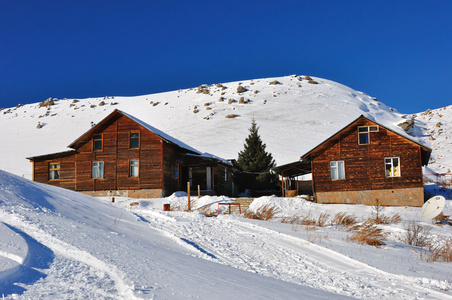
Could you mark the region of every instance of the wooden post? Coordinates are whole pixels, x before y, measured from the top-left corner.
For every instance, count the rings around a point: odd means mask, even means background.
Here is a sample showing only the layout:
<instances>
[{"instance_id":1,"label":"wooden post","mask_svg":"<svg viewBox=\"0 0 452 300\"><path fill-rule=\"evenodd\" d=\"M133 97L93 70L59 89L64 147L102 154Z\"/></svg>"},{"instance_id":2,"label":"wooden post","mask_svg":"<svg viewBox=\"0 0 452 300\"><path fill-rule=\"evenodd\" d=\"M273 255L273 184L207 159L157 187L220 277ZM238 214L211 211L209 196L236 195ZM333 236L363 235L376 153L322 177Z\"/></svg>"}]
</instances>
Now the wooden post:
<instances>
[{"instance_id":1,"label":"wooden post","mask_svg":"<svg viewBox=\"0 0 452 300\"><path fill-rule=\"evenodd\" d=\"M191 211L191 207L190 196L190 182L187 182L187 186L188 202L188 211Z\"/></svg>"},{"instance_id":2,"label":"wooden post","mask_svg":"<svg viewBox=\"0 0 452 300\"><path fill-rule=\"evenodd\" d=\"M283 173L284 174L282 170L281 175L281 183L282 193L282 197L285 197L284 188L284 183L285 185L284 181L284 177Z\"/></svg>"},{"instance_id":3,"label":"wooden post","mask_svg":"<svg viewBox=\"0 0 452 300\"><path fill-rule=\"evenodd\" d=\"M296 176L296 180L297 192L297 197L299 194L299 178L300 177Z\"/></svg>"},{"instance_id":4,"label":"wooden post","mask_svg":"<svg viewBox=\"0 0 452 300\"><path fill-rule=\"evenodd\" d=\"M198 187L198 200L200 197L200 185L196 186Z\"/></svg>"}]
</instances>

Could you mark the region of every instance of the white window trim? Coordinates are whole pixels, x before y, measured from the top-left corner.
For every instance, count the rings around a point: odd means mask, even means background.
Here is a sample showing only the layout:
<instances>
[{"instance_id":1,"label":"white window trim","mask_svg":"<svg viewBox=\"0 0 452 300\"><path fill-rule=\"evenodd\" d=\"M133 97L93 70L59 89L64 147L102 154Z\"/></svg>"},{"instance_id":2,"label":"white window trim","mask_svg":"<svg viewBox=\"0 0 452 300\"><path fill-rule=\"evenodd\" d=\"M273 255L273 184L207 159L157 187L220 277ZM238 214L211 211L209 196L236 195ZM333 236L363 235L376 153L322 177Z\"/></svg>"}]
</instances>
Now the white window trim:
<instances>
[{"instance_id":1,"label":"white window trim","mask_svg":"<svg viewBox=\"0 0 452 300\"><path fill-rule=\"evenodd\" d=\"M370 143L370 133L374 132L378 132L379 130L379 126L377 125L371 125L367 126L358 126L358 144L361 145L369 145ZM361 134L365 134L367 135L367 139L368 143L360 143L360 136ZM360 133L360 128L365 128L368 130L366 131L361 131Z\"/></svg>"},{"instance_id":2,"label":"white window trim","mask_svg":"<svg viewBox=\"0 0 452 300\"><path fill-rule=\"evenodd\" d=\"M384 168L385 176L386 178L401 177L401 164L400 157L385 157L384 162ZM393 159L398 159L398 175L394 175L393 163ZM388 159L390 159L391 170L391 174L390 175L386 174L386 166L389 164L385 161Z\"/></svg>"},{"instance_id":3,"label":"white window trim","mask_svg":"<svg viewBox=\"0 0 452 300\"><path fill-rule=\"evenodd\" d=\"M140 164L139 159L132 159L130 160L129 161L129 177L139 177L140 168ZM132 175L132 166L136 166L137 168L137 174L136 176ZM134 164L132 165L132 161L137 161L137 164Z\"/></svg>"},{"instance_id":4,"label":"white window trim","mask_svg":"<svg viewBox=\"0 0 452 300\"><path fill-rule=\"evenodd\" d=\"M345 165L344 161L330 161L330 179L333 180L344 180L345 178ZM342 164L343 172L343 178L340 178L339 167L340 164ZM331 173L333 170L336 178L331 177Z\"/></svg>"},{"instance_id":5,"label":"white window trim","mask_svg":"<svg viewBox=\"0 0 452 300\"><path fill-rule=\"evenodd\" d=\"M92 164L92 178L95 179L103 179L104 177L104 162L102 161L93 161ZM94 169L96 169L96 176L94 176ZM97 165L98 166L94 166L95 162ZM100 163L102 166L102 168L100 168Z\"/></svg>"}]
</instances>

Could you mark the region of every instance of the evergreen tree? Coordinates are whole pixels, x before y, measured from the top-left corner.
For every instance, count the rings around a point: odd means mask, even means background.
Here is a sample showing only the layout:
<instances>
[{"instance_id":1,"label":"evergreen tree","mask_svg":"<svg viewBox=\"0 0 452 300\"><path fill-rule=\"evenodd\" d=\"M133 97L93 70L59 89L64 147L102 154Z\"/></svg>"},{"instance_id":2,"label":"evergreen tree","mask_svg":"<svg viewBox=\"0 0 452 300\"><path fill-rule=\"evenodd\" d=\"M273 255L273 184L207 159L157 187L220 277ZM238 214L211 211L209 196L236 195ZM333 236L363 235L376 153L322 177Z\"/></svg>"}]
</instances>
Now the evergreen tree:
<instances>
[{"instance_id":1,"label":"evergreen tree","mask_svg":"<svg viewBox=\"0 0 452 300\"><path fill-rule=\"evenodd\" d=\"M252 190L273 189L277 177L269 172L271 168L275 166L275 162L271 154L265 151L266 149L266 144L262 142L258 132L259 126L258 128L253 117L251 128L249 128L250 133L246 139L243 150L239 152L236 165L242 172L236 175L237 183L243 188L247 188Z\"/></svg>"}]
</instances>

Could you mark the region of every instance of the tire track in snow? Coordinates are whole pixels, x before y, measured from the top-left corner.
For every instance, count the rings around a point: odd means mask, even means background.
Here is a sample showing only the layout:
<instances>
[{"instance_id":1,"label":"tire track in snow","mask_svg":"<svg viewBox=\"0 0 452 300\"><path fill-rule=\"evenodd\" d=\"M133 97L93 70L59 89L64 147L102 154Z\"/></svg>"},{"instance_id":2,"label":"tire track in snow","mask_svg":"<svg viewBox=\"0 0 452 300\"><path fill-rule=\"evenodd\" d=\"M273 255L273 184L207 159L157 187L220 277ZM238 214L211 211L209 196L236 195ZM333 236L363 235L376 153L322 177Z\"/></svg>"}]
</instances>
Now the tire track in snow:
<instances>
[{"instance_id":1,"label":"tire track in snow","mask_svg":"<svg viewBox=\"0 0 452 300\"><path fill-rule=\"evenodd\" d=\"M54 252L59 254L64 257L87 265L97 270L99 270L107 274L114 282L119 295L123 299L139 299L133 293L134 288L133 285L127 285L124 280L125 276L116 266L107 263L97 258L85 251L81 250L54 237L30 223L16 215L6 214L0 211L0 215L6 224L19 228L37 241L50 249Z\"/></svg>"},{"instance_id":2,"label":"tire track in snow","mask_svg":"<svg viewBox=\"0 0 452 300\"><path fill-rule=\"evenodd\" d=\"M149 221L150 226L185 240L209 253L215 257L215 261L225 265L294 283L345 295L367 299L372 299L384 297L394 297L400 299L424 298L441 299L452 298L448 295L426 287L424 279L389 273L368 265L327 248L311 243L304 239L288 235L231 217L207 218L194 214L187 214L179 213L174 217L170 217L160 212L136 212ZM200 253L201 258L207 256Z\"/></svg>"}]
</instances>

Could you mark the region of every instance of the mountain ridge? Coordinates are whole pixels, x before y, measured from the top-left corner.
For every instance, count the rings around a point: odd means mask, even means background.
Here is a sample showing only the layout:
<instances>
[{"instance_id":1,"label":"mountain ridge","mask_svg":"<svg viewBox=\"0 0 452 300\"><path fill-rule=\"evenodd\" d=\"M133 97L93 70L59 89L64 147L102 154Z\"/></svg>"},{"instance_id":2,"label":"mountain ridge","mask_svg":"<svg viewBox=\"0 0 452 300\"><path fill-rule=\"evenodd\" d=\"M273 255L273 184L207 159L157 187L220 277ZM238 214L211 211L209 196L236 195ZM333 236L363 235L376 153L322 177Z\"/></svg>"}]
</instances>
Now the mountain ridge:
<instances>
[{"instance_id":1,"label":"mountain ridge","mask_svg":"<svg viewBox=\"0 0 452 300\"><path fill-rule=\"evenodd\" d=\"M452 163L448 154L452 148L452 106L430 110L414 114L402 114L373 97L336 82L316 77L291 75L282 77L254 79L226 83L206 84L193 88L132 97L105 97L81 99L63 99L25 105L1 110L0 119L1 136L10 143L0 150L0 168L20 176L31 178L31 164L24 158L68 150L67 146L114 110L119 109L203 153L207 153L226 159L235 159L242 148L253 118L259 127L259 134L278 165L292 162L362 114L390 127L402 135L407 133L395 125L407 120L414 119L414 127L409 130L409 134L433 150L429 172L450 173Z\"/></svg>"}]
</instances>

